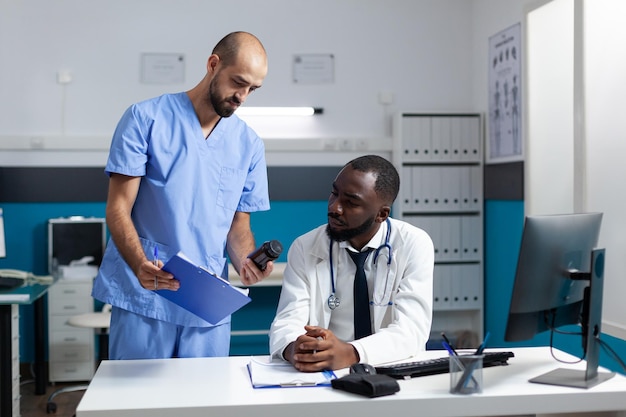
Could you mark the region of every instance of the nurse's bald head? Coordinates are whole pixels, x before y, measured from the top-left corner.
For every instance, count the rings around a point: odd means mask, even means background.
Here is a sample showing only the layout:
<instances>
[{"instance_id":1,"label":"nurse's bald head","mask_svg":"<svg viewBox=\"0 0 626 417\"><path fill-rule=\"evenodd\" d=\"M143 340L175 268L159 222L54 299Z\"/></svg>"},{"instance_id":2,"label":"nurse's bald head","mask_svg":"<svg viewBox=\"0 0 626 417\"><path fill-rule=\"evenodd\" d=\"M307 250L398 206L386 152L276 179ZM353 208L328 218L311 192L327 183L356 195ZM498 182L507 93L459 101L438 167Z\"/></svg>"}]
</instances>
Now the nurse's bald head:
<instances>
[{"instance_id":1,"label":"nurse's bald head","mask_svg":"<svg viewBox=\"0 0 626 417\"><path fill-rule=\"evenodd\" d=\"M220 40L213 49L212 53L218 56L224 66L230 66L236 64L237 60L240 55L252 56L256 56L258 59L267 60L267 55L264 47L257 37L247 32L239 31L230 33Z\"/></svg>"}]
</instances>

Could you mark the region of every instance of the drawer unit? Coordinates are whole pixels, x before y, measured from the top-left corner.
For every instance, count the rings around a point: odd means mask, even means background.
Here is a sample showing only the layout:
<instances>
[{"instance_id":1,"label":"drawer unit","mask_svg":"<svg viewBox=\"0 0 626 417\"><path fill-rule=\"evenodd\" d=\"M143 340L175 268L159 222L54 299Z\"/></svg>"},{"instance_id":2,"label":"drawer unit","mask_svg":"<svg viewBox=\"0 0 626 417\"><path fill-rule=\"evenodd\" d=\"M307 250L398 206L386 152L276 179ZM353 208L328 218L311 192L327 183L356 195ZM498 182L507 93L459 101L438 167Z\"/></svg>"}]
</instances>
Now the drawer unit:
<instances>
[{"instance_id":1,"label":"drawer unit","mask_svg":"<svg viewBox=\"0 0 626 417\"><path fill-rule=\"evenodd\" d=\"M73 316L86 313L93 312L93 300L91 296L92 278L84 280L60 280L52 286L48 294L48 333L49 355L49 376L50 382L75 381L86 381L91 379L95 371L95 337L93 329L86 329L74 327L67 324L68 320Z\"/></svg>"},{"instance_id":2,"label":"drawer unit","mask_svg":"<svg viewBox=\"0 0 626 417\"><path fill-rule=\"evenodd\" d=\"M11 306L11 319L12 359L12 404L13 416L20 416L20 372L19 349L19 306L15 304Z\"/></svg>"}]
</instances>

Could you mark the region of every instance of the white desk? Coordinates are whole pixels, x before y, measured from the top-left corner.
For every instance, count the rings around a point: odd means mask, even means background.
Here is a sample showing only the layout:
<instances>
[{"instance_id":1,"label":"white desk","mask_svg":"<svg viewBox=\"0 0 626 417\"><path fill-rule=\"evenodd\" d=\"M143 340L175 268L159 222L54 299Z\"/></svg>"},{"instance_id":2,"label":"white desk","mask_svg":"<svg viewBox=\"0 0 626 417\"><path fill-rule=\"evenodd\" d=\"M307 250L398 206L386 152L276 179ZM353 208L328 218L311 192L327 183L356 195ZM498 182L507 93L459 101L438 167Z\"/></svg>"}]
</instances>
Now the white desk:
<instances>
[{"instance_id":1,"label":"white desk","mask_svg":"<svg viewBox=\"0 0 626 417\"><path fill-rule=\"evenodd\" d=\"M468 396L448 394L449 374L431 376L399 381L402 390L394 395L372 399L325 387L252 389L245 366L250 357L114 361L103 361L77 409L77 417L132 416L179 416L184 417L207 416L303 417L338 416L428 416L435 417L515 415L562 413L593 413L588 415L598 416L605 412L626 409L626 377L619 375L589 390L534 384L526 381L530 378L558 367L546 348L514 348L515 357L509 360L510 366L484 368L484 390L482 394ZM442 356L444 351L429 351L429 355ZM606 414L626 416L626 412Z\"/></svg>"},{"instance_id":2,"label":"white desk","mask_svg":"<svg viewBox=\"0 0 626 417\"><path fill-rule=\"evenodd\" d=\"M35 283L8 290L0 290L0 416L20 415L19 394L20 389L19 380L19 314L16 306L34 304L34 347L35 395L43 395L46 391L47 375L48 371L45 361L45 344L44 340L45 324L45 312L43 297L53 283L46 285Z\"/></svg>"}]
</instances>

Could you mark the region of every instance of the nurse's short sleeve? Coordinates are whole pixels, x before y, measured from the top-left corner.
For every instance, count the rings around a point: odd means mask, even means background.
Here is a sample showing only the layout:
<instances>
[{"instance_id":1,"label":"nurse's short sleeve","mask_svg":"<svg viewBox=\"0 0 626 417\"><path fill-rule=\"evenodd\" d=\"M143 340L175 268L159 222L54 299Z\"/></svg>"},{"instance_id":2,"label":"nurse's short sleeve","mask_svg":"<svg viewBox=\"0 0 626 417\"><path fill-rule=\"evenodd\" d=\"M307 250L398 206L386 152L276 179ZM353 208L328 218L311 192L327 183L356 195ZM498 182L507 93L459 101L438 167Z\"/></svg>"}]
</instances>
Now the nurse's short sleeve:
<instances>
[{"instance_id":1,"label":"nurse's short sleeve","mask_svg":"<svg viewBox=\"0 0 626 417\"><path fill-rule=\"evenodd\" d=\"M265 159L265 149L262 141L258 138L257 145L257 150L249 169L242 194L236 211L248 212L265 211L270 209L267 171L267 167Z\"/></svg>"},{"instance_id":2,"label":"nurse's short sleeve","mask_svg":"<svg viewBox=\"0 0 626 417\"><path fill-rule=\"evenodd\" d=\"M137 105L133 105L126 110L119 122L113 135L105 171L108 175L115 173L131 176L144 176L146 172L146 167L149 137L148 139L149 125L141 115Z\"/></svg>"}]
</instances>

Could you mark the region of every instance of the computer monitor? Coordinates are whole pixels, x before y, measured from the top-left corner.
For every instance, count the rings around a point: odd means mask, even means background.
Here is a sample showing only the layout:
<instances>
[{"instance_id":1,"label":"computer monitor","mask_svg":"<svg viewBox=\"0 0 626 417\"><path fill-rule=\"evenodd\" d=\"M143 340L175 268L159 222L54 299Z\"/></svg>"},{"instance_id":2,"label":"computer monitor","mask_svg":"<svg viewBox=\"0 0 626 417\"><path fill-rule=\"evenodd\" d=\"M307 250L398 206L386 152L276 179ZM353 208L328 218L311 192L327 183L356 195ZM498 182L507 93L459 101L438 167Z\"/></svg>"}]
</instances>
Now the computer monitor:
<instances>
[{"instance_id":1,"label":"computer monitor","mask_svg":"<svg viewBox=\"0 0 626 417\"><path fill-rule=\"evenodd\" d=\"M76 216L70 217L49 219L48 224L48 263L49 273L53 275L57 275L60 267L70 265L71 261L76 261L86 257L92 258L87 264L98 267L101 263L106 245L106 222L104 218L100 218Z\"/></svg>"},{"instance_id":2,"label":"computer monitor","mask_svg":"<svg viewBox=\"0 0 626 417\"><path fill-rule=\"evenodd\" d=\"M567 325L580 325L582 345L588 369L582 371L560 368L530 380L531 382L587 388L595 385L613 376L609 373L598 373L599 345L601 322L604 263L605 250L596 248L600 231L602 213L526 216L505 335L505 341L518 341L530 339L539 333Z\"/></svg>"}]
</instances>

